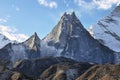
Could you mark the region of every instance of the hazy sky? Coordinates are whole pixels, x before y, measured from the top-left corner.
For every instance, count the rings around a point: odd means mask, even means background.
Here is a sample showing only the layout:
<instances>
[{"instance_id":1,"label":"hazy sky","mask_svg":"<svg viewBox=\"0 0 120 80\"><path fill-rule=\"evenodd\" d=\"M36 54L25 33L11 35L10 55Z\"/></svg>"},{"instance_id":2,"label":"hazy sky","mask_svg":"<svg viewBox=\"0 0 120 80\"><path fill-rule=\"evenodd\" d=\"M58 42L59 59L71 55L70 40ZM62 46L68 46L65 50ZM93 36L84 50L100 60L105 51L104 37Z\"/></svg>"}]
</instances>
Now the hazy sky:
<instances>
[{"instance_id":1,"label":"hazy sky","mask_svg":"<svg viewBox=\"0 0 120 80\"><path fill-rule=\"evenodd\" d=\"M13 40L17 40L22 41L29 37L30 36L36 31L41 39L47 35L53 28L58 22L63 13L66 12L71 13L69 12L75 11L76 14L85 28L87 29L90 25L95 24L98 20L107 15L114 9L117 4L119 4L119 0L0 0L0 33L1 33L5 35L9 38Z\"/></svg>"}]
</instances>

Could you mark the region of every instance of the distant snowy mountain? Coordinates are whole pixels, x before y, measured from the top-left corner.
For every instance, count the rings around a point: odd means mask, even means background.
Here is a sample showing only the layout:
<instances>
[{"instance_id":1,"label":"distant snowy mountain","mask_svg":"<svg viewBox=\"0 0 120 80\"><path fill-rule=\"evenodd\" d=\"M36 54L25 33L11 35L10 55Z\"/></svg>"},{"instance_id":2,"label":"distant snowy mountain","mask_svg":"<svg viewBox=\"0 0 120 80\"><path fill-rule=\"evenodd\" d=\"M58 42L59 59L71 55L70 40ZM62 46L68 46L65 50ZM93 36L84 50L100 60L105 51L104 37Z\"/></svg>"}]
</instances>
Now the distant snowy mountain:
<instances>
[{"instance_id":1,"label":"distant snowy mountain","mask_svg":"<svg viewBox=\"0 0 120 80\"><path fill-rule=\"evenodd\" d=\"M0 34L0 48L2 48L7 44L11 42L13 42L7 38L7 37L2 34Z\"/></svg>"},{"instance_id":2,"label":"distant snowy mountain","mask_svg":"<svg viewBox=\"0 0 120 80\"><path fill-rule=\"evenodd\" d=\"M91 37L91 36L88 32L83 26L80 22L78 18L76 16L74 12L71 14L64 13L64 14L61 18L57 25L54 28L51 33L46 36L43 40L48 43L47 44L47 45L54 48L55 51L56 49L56 54L59 56L63 56L77 60L77 61L88 62L103 63L114 62L114 56L113 51L99 43L98 41Z\"/></svg>"},{"instance_id":3,"label":"distant snowy mountain","mask_svg":"<svg viewBox=\"0 0 120 80\"><path fill-rule=\"evenodd\" d=\"M104 18L100 20L99 20L97 24L91 26L89 30L89 31L93 37L103 44L116 52L120 52L120 5L116 7L110 14L111 15L109 15Z\"/></svg>"},{"instance_id":4,"label":"distant snowy mountain","mask_svg":"<svg viewBox=\"0 0 120 80\"><path fill-rule=\"evenodd\" d=\"M32 35L29 39L22 43L11 43L7 44L4 48L0 49L0 59L1 61L0 62L4 61L2 62L6 61L14 63L17 61L27 59L33 59L40 58L40 40L36 33L33 34L35 35Z\"/></svg>"}]
</instances>

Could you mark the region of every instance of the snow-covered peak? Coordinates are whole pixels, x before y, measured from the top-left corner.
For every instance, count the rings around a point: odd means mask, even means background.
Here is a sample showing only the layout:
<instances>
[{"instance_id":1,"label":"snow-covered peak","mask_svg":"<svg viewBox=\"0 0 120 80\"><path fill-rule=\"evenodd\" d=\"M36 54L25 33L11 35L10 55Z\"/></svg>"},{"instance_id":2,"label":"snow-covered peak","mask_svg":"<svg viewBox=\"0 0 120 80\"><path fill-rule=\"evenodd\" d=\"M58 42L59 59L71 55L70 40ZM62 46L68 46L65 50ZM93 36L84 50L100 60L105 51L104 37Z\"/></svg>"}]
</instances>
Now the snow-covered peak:
<instances>
[{"instance_id":1,"label":"snow-covered peak","mask_svg":"<svg viewBox=\"0 0 120 80\"><path fill-rule=\"evenodd\" d=\"M120 17L120 4L111 12L111 16L115 16Z\"/></svg>"},{"instance_id":2,"label":"snow-covered peak","mask_svg":"<svg viewBox=\"0 0 120 80\"><path fill-rule=\"evenodd\" d=\"M94 25L91 26L93 27L90 27L92 32L90 32L93 36L94 34L94 38L98 40L103 44L113 50L117 52L120 52L120 5L116 7L111 13L111 14L98 21L98 23Z\"/></svg>"},{"instance_id":3,"label":"snow-covered peak","mask_svg":"<svg viewBox=\"0 0 120 80\"><path fill-rule=\"evenodd\" d=\"M0 48L2 48L7 44L11 42L13 42L7 38L7 37L2 34L0 34Z\"/></svg>"}]
</instances>

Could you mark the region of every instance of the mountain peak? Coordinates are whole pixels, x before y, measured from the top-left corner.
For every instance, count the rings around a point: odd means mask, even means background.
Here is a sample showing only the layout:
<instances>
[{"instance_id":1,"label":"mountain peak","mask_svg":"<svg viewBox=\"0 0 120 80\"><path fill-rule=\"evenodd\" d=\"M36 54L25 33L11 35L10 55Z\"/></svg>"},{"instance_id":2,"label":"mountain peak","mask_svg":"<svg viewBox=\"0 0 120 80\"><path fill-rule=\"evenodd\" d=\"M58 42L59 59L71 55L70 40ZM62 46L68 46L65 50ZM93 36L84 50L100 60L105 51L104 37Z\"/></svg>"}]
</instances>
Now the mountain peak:
<instances>
[{"instance_id":1,"label":"mountain peak","mask_svg":"<svg viewBox=\"0 0 120 80\"><path fill-rule=\"evenodd\" d=\"M116 10L120 10L120 4L114 9Z\"/></svg>"},{"instance_id":2,"label":"mountain peak","mask_svg":"<svg viewBox=\"0 0 120 80\"><path fill-rule=\"evenodd\" d=\"M76 16L75 12L73 11L69 13L65 12L64 12L63 16Z\"/></svg>"},{"instance_id":3,"label":"mountain peak","mask_svg":"<svg viewBox=\"0 0 120 80\"><path fill-rule=\"evenodd\" d=\"M61 56L68 57L74 59L78 61L89 62L102 63L113 62L111 61L113 56L111 49L110 51L107 47L106 47L101 44L96 40L92 37L90 35L88 32L83 26L80 21L75 14L75 12L72 12L72 14L67 14L65 13L63 17L62 15L62 19L59 22L53 29L50 34L47 35L44 39L44 41L46 41L48 45L48 46L52 46L57 52L56 53ZM101 55L106 55L107 53L107 56L103 56ZM107 60L104 60L105 59Z\"/></svg>"},{"instance_id":4,"label":"mountain peak","mask_svg":"<svg viewBox=\"0 0 120 80\"><path fill-rule=\"evenodd\" d=\"M33 39L34 42L39 41L40 41L40 39L35 31L34 34L27 40Z\"/></svg>"},{"instance_id":5,"label":"mountain peak","mask_svg":"<svg viewBox=\"0 0 120 80\"><path fill-rule=\"evenodd\" d=\"M63 22L66 21L73 22L73 19L75 21L79 21L79 20L76 15L74 11L71 13L67 13L65 12L61 18L60 22L61 21Z\"/></svg>"},{"instance_id":6,"label":"mountain peak","mask_svg":"<svg viewBox=\"0 0 120 80\"><path fill-rule=\"evenodd\" d=\"M30 47L32 48L32 47L36 46L40 46L40 39L37 34L36 31L29 39L24 42L24 44L25 44Z\"/></svg>"},{"instance_id":7,"label":"mountain peak","mask_svg":"<svg viewBox=\"0 0 120 80\"><path fill-rule=\"evenodd\" d=\"M39 38L36 32L34 32L34 34L28 39L33 38L34 38L34 40L38 38L39 40Z\"/></svg>"},{"instance_id":8,"label":"mountain peak","mask_svg":"<svg viewBox=\"0 0 120 80\"><path fill-rule=\"evenodd\" d=\"M67 14L68 13L64 12L63 16L66 16Z\"/></svg>"},{"instance_id":9,"label":"mountain peak","mask_svg":"<svg viewBox=\"0 0 120 80\"><path fill-rule=\"evenodd\" d=\"M76 16L75 12L73 11L71 14L71 16Z\"/></svg>"},{"instance_id":10,"label":"mountain peak","mask_svg":"<svg viewBox=\"0 0 120 80\"><path fill-rule=\"evenodd\" d=\"M120 52L120 47L119 49L120 43L120 31L119 33L120 25L120 5L118 5L118 7L117 5L113 11L112 11L110 15L108 15L102 19L98 21L95 25L92 25L92 35L94 35L94 38L98 40L99 42L108 47L114 51L116 52Z\"/></svg>"},{"instance_id":11,"label":"mountain peak","mask_svg":"<svg viewBox=\"0 0 120 80\"><path fill-rule=\"evenodd\" d=\"M37 36L37 34L38 33L34 32L34 36Z\"/></svg>"},{"instance_id":12,"label":"mountain peak","mask_svg":"<svg viewBox=\"0 0 120 80\"><path fill-rule=\"evenodd\" d=\"M82 25L79 20L75 14L75 12L70 13L72 14L68 13L65 12L61 18L59 22L48 36L43 39L48 42L50 42L48 44L57 46L57 48L63 48L65 46L66 40L69 38L67 37L71 37L75 35L78 36L79 33L80 35L80 31L84 31L84 29Z\"/></svg>"},{"instance_id":13,"label":"mountain peak","mask_svg":"<svg viewBox=\"0 0 120 80\"><path fill-rule=\"evenodd\" d=\"M120 4L117 6L116 6L114 10L113 10L111 14L113 15L111 16L120 16L119 13L120 15Z\"/></svg>"}]
</instances>

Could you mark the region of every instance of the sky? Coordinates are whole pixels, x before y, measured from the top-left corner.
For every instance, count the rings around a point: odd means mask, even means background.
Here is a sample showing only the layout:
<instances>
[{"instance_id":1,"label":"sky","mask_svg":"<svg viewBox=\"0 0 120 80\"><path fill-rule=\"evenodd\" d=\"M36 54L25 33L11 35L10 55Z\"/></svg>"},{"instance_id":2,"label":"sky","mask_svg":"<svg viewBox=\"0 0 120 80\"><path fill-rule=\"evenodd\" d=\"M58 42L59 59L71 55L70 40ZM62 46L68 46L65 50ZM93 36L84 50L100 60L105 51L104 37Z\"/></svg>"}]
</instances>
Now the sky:
<instances>
[{"instance_id":1,"label":"sky","mask_svg":"<svg viewBox=\"0 0 120 80\"><path fill-rule=\"evenodd\" d=\"M41 39L45 37L57 24L64 12L71 13L73 10L76 14L76 15L79 19L85 28L87 29L92 25L96 23L97 23L97 21L106 16L117 6L120 2L119 0L0 0L0 33L4 34L6 36L10 39L12 40L16 40L21 42L25 40L36 32L40 38Z\"/></svg>"}]
</instances>

